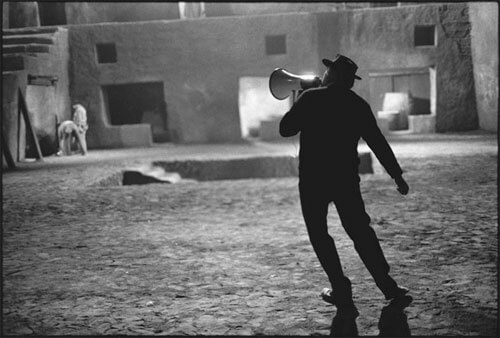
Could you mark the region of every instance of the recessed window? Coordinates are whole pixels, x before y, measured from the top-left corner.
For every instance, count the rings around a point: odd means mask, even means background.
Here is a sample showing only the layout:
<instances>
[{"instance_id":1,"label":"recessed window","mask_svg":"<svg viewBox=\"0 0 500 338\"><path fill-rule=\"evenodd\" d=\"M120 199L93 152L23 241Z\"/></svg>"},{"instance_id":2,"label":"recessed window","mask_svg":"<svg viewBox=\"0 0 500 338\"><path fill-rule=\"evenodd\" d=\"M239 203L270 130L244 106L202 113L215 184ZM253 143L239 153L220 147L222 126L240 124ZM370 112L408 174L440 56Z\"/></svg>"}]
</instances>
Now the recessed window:
<instances>
[{"instance_id":1,"label":"recessed window","mask_svg":"<svg viewBox=\"0 0 500 338\"><path fill-rule=\"evenodd\" d=\"M96 44L97 57L98 63L116 63L117 61L116 47L114 43L103 43L99 44Z\"/></svg>"},{"instance_id":2,"label":"recessed window","mask_svg":"<svg viewBox=\"0 0 500 338\"><path fill-rule=\"evenodd\" d=\"M414 38L414 45L417 46L435 46L435 26L433 25L417 25L416 27L415 25Z\"/></svg>"},{"instance_id":3,"label":"recessed window","mask_svg":"<svg viewBox=\"0 0 500 338\"><path fill-rule=\"evenodd\" d=\"M268 35L270 36L266 36L266 54L269 55L273 55L286 54L286 35Z\"/></svg>"}]
</instances>

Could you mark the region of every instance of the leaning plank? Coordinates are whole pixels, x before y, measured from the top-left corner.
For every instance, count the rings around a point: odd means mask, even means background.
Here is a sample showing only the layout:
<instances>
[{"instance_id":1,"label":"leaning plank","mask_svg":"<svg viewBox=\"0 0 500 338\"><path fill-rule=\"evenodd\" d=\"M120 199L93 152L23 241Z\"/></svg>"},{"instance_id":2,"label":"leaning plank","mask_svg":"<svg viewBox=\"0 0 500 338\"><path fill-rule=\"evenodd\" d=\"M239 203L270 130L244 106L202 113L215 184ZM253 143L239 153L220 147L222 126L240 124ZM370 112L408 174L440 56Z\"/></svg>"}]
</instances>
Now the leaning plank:
<instances>
[{"instance_id":1,"label":"leaning plank","mask_svg":"<svg viewBox=\"0 0 500 338\"><path fill-rule=\"evenodd\" d=\"M39 161L43 161L43 158L39 143L34 129L31 123L29 116L27 105L21 90L19 87L18 91L19 103L19 109L23 115L24 120L27 128L28 133L31 135L35 144L37 154L37 158Z\"/></svg>"}]
</instances>

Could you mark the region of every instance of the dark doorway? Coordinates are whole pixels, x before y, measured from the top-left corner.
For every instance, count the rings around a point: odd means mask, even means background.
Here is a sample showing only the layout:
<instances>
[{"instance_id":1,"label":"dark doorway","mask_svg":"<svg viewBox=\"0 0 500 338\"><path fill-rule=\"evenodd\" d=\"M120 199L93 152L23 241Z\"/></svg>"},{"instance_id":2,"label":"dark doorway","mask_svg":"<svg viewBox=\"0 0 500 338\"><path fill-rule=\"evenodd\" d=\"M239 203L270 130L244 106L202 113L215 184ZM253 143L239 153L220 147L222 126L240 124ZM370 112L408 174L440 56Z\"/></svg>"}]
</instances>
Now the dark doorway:
<instances>
[{"instance_id":1,"label":"dark doorway","mask_svg":"<svg viewBox=\"0 0 500 338\"><path fill-rule=\"evenodd\" d=\"M103 91L106 103L109 120L112 125L120 125L145 123L151 125L152 134L154 142L165 142L169 141L169 137L167 121L167 109L164 97L163 83L159 82L152 82L148 83L138 83L103 86Z\"/></svg>"},{"instance_id":2,"label":"dark doorway","mask_svg":"<svg viewBox=\"0 0 500 338\"><path fill-rule=\"evenodd\" d=\"M41 26L66 25L67 21L65 7L65 2L43 2L39 1L41 2L37 2L39 11L40 23Z\"/></svg>"}]
</instances>

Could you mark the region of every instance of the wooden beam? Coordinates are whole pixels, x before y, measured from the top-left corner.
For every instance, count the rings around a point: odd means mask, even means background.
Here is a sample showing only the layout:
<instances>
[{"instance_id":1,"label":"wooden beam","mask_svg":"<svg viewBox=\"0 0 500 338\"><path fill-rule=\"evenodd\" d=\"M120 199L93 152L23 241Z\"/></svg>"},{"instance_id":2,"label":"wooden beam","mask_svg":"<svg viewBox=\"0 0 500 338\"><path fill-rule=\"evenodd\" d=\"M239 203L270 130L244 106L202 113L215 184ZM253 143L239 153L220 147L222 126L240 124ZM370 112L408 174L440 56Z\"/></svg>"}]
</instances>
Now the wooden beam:
<instances>
[{"instance_id":1,"label":"wooden beam","mask_svg":"<svg viewBox=\"0 0 500 338\"><path fill-rule=\"evenodd\" d=\"M2 129L1 144L2 148L2 152L10 169L14 169L17 167L16 166L9 148L5 138L5 134Z\"/></svg>"}]
</instances>

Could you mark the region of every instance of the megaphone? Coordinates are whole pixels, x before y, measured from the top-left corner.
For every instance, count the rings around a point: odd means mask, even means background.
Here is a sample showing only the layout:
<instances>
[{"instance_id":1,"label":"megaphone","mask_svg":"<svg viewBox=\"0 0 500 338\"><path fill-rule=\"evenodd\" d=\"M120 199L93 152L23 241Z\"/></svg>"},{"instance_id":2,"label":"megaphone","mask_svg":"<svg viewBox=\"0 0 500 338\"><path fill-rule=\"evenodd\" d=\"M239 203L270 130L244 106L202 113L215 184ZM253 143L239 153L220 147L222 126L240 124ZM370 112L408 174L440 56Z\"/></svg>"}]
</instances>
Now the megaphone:
<instances>
[{"instance_id":1,"label":"megaphone","mask_svg":"<svg viewBox=\"0 0 500 338\"><path fill-rule=\"evenodd\" d=\"M294 98L296 92L307 89L321 86L321 81L319 77L314 75L297 75L289 72L282 68L276 68L271 74L269 80L269 88L271 93L275 98L279 100L283 100L287 98L292 94L294 94Z\"/></svg>"}]
</instances>

